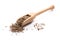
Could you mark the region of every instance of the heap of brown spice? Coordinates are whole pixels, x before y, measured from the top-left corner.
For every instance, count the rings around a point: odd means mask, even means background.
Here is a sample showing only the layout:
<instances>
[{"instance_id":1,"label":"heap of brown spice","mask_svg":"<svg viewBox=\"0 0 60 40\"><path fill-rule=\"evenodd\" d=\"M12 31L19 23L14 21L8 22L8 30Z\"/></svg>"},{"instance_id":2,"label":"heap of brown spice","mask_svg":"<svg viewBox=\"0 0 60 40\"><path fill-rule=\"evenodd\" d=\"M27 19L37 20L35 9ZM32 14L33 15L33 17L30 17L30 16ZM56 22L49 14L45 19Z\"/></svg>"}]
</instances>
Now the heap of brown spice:
<instances>
[{"instance_id":1,"label":"heap of brown spice","mask_svg":"<svg viewBox=\"0 0 60 40\"><path fill-rule=\"evenodd\" d=\"M26 19L30 17L30 15L28 14L18 19L14 25L13 23L10 27L12 32L22 32L24 30L24 26L22 24Z\"/></svg>"}]
</instances>

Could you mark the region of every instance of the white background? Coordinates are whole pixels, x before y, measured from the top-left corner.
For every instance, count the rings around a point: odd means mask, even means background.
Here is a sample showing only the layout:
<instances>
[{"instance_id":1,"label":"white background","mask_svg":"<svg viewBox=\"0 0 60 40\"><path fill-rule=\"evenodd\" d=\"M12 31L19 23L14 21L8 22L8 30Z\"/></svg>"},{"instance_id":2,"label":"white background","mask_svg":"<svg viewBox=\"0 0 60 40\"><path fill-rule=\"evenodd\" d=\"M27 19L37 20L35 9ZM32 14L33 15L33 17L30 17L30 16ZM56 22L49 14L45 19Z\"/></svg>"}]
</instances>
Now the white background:
<instances>
[{"instance_id":1,"label":"white background","mask_svg":"<svg viewBox=\"0 0 60 40\"><path fill-rule=\"evenodd\" d=\"M0 0L0 40L60 40L60 1L58 0ZM52 5L52 3L55 7L56 8L52 11L48 11L36 17L32 23L33 24L31 24L26 27L29 27L27 31L25 29L24 33L18 33L16 36L16 34L11 32L10 30L10 26L13 22L14 24L16 20L20 17L28 13L34 13L39 12L39 11ZM35 23L40 23L38 24L42 23L46 23L44 24L46 25L43 30L38 31L33 28L33 27ZM31 30L32 27L34 30ZM6 28L6 26L7 26L7 27Z\"/></svg>"}]
</instances>

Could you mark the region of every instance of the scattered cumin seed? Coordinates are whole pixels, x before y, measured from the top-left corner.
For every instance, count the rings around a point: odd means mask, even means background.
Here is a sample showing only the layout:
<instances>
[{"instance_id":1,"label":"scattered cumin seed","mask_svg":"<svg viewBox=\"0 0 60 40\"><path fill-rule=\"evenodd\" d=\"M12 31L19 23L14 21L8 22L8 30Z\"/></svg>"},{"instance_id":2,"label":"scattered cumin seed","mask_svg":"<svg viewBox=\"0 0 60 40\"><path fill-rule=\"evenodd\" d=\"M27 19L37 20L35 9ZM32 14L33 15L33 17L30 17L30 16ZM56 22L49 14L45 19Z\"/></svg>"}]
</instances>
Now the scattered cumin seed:
<instances>
[{"instance_id":1,"label":"scattered cumin seed","mask_svg":"<svg viewBox=\"0 0 60 40\"><path fill-rule=\"evenodd\" d=\"M35 23L34 27L39 31L39 30L44 29L42 26L42 25L46 26L45 25L44 23L40 23L42 24Z\"/></svg>"}]
</instances>

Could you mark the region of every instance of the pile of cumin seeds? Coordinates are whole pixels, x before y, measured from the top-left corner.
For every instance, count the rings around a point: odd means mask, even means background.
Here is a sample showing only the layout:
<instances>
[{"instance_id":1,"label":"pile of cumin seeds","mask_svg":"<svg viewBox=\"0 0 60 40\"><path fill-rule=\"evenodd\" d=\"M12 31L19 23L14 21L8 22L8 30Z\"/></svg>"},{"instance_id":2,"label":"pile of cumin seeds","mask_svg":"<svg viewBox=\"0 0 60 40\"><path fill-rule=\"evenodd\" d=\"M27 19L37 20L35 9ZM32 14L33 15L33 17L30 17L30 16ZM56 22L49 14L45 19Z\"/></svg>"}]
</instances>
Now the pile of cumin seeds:
<instances>
[{"instance_id":1,"label":"pile of cumin seeds","mask_svg":"<svg viewBox=\"0 0 60 40\"><path fill-rule=\"evenodd\" d=\"M28 14L18 19L15 24L13 24L10 26L11 32L23 32L24 28L22 24L26 19L30 17L30 15Z\"/></svg>"},{"instance_id":2,"label":"pile of cumin seeds","mask_svg":"<svg viewBox=\"0 0 60 40\"><path fill-rule=\"evenodd\" d=\"M11 32L22 32L24 30L23 27L18 26L18 25L13 24L10 26Z\"/></svg>"}]
</instances>

